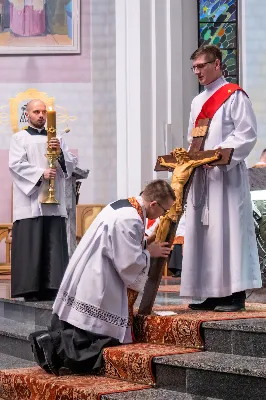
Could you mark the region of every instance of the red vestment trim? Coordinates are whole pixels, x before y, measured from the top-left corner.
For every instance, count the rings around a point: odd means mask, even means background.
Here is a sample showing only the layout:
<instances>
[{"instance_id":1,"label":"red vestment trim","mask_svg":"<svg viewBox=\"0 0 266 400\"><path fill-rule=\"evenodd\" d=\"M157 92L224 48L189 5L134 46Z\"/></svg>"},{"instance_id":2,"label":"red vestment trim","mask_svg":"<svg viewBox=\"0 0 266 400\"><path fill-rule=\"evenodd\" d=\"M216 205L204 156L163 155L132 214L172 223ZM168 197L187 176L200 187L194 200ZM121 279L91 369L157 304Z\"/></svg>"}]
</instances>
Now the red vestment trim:
<instances>
[{"instance_id":1,"label":"red vestment trim","mask_svg":"<svg viewBox=\"0 0 266 400\"><path fill-rule=\"evenodd\" d=\"M240 90L243 92L247 95L243 89L238 85L233 83L227 83L221 87L204 103L200 112L195 122L195 127L197 127L200 119L212 119L213 117L217 111L222 105L232 94L238 90Z\"/></svg>"},{"instance_id":2,"label":"red vestment trim","mask_svg":"<svg viewBox=\"0 0 266 400\"><path fill-rule=\"evenodd\" d=\"M128 200L132 206L132 207L136 209L138 213L142 220L142 221L144 225L144 218L143 211L141 205L140 205L135 197L131 197L133 198L128 198Z\"/></svg>"},{"instance_id":3,"label":"red vestment trim","mask_svg":"<svg viewBox=\"0 0 266 400\"><path fill-rule=\"evenodd\" d=\"M146 228L148 229L155 223L156 219L151 219L153 220L149 219L148 219Z\"/></svg>"}]
</instances>

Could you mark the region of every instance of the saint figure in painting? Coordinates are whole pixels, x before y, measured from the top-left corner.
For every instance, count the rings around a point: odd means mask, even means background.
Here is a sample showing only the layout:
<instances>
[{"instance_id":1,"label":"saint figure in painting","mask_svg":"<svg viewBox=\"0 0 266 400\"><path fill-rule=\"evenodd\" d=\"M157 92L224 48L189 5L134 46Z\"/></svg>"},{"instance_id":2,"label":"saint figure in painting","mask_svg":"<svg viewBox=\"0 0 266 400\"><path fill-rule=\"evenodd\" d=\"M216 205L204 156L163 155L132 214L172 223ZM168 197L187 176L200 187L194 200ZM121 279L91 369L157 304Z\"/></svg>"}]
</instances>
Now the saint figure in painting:
<instances>
[{"instance_id":1,"label":"saint figure in painting","mask_svg":"<svg viewBox=\"0 0 266 400\"><path fill-rule=\"evenodd\" d=\"M10 29L13 34L20 36L24 36L28 37L33 36L38 36L42 35L46 33L45 8L45 4L46 0L9 0L10 4Z\"/></svg>"}]
</instances>

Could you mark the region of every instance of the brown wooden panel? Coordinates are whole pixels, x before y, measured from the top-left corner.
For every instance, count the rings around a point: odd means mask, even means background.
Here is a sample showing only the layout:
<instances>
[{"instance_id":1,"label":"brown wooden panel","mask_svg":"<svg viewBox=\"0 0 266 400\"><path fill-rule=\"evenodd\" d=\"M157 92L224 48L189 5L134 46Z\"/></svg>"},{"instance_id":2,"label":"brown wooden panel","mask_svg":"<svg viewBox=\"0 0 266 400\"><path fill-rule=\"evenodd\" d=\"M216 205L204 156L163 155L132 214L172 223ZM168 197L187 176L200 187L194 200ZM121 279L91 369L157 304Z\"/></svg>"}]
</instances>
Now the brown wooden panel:
<instances>
[{"instance_id":1,"label":"brown wooden panel","mask_svg":"<svg viewBox=\"0 0 266 400\"><path fill-rule=\"evenodd\" d=\"M211 120L207 118L205 119L199 119L198 122L198 126L208 126L210 121Z\"/></svg>"},{"instance_id":2,"label":"brown wooden panel","mask_svg":"<svg viewBox=\"0 0 266 400\"><path fill-rule=\"evenodd\" d=\"M202 136L204 137L194 137L190 146L190 152L193 152L203 150L205 141L206 140L206 136Z\"/></svg>"},{"instance_id":3,"label":"brown wooden panel","mask_svg":"<svg viewBox=\"0 0 266 400\"><path fill-rule=\"evenodd\" d=\"M164 267L169 258L151 258L151 264L149 274L144 290L141 302L139 308L139 314L146 315L151 314L152 309L162 277L164 271ZM180 216L177 223L171 222L170 228L167 237L166 241L169 243L169 247L171 247L175 236L177 225L180 219Z\"/></svg>"},{"instance_id":4,"label":"brown wooden panel","mask_svg":"<svg viewBox=\"0 0 266 400\"><path fill-rule=\"evenodd\" d=\"M223 149L219 150L222 156L220 159L215 161L211 163L210 164L214 166L219 165L226 165L230 164L234 150L235 149L229 148L225 149ZM211 157L215 154L216 150L204 150L206 151L197 152L193 153L195 152L188 153L190 154L190 158L194 160L199 160L206 157Z\"/></svg>"}]
</instances>

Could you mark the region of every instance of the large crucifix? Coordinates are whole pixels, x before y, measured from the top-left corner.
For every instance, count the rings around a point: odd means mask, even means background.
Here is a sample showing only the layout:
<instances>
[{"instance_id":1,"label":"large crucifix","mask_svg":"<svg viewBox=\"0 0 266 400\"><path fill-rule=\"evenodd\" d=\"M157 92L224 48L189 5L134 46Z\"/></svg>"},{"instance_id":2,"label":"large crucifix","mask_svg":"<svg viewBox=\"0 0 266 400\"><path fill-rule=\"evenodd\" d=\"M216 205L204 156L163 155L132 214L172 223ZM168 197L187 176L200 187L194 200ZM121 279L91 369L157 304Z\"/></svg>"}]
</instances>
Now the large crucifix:
<instances>
[{"instance_id":1,"label":"large crucifix","mask_svg":"<svg viewBox=\"0 0 266 400\"><path fill-rule=\"evenodd\" d=\"M155 171L173 171L172 183L171 183L176 195L176 200L173 206L161 220L156 235L156 240L163 242L167 242L172 246L178 224L183 212L186 199L193 177L194 172L197 167L206 164L211 164L212 166L223 165L228 165L231 160L233 152L232 148L203 151L205 141L211 120L209 119L199 119L197 123L197 127L193 128L192 133L192 142L188 152L180 148L175 149L170 155L158 157L157 162L155 167ZM151 262L151 266L148 279L145 286L143 296L140 305L138 313L143 315L147 315L151 313L152 309L167 259L161 258L154 258Z\"/></svg>"}]
</instances>

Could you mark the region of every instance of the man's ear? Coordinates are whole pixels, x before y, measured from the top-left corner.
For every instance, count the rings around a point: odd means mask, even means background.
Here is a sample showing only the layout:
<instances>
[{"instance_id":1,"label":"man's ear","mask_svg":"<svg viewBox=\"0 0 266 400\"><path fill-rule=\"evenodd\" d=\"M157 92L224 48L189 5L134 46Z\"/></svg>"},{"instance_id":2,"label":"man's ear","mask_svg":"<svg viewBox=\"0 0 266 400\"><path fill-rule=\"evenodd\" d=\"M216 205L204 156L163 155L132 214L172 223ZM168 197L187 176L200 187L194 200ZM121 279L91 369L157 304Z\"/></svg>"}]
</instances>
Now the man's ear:
<instances>
[{"instance_id":1,"label":"man's ear","mask_svg":"<svg viewBox=\"0 0 266 400\"><path fill-rule=\"evenodd\" d=\"M217 59L215 63L216 64L215 67L216 71L218 69L222 69L221 63L220 60Z\"/></svg>"}]
</instances>

